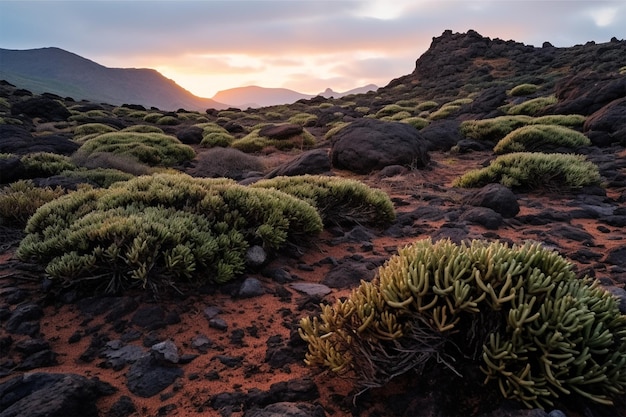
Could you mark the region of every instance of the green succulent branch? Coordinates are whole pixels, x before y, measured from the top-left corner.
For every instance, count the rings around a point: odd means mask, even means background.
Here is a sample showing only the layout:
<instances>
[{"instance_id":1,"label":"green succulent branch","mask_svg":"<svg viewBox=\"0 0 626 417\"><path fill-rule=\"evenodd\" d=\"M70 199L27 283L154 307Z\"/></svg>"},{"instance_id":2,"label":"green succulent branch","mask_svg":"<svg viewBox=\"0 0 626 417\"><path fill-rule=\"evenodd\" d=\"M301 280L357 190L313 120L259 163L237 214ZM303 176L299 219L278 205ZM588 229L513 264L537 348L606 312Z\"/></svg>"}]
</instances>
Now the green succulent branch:
<instances>
[{"instance_id":1,"label":"green succulent branch","mask_svg":"<svg viewBox=\"0 0 626 417\"><path fill-rule=\"evenodd\" d=\"M454 363L470 360L480 366L485 376L484 383L496 382L503 397L518 400L530 408L551 406L560 397L577 395L601 404L611 404L614 397L626 392L626 317L620 314L615 298L590 279L579 279L566 259L534 242L510 247L504 243L476 241L460 245L447 241L421 240L403 248L382 267L374 281L361 283L347 299L337 301L333 306L323 305L319 316L303 318L300 323L300 335L308 344L307 365L327 367L345 375L354 375L359 386L366 388L383 385L397 375L413 369L421 371L427 366L443 363L453 370Z\"/></svg>"}]
</instances>

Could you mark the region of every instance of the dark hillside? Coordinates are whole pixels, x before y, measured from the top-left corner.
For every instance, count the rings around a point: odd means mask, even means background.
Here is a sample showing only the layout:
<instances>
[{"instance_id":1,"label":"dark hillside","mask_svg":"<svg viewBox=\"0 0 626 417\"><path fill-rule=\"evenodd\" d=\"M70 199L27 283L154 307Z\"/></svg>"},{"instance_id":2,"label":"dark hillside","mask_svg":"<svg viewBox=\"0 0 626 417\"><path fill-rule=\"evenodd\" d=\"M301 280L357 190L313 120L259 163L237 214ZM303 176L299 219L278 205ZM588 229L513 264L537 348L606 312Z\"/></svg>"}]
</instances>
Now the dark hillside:
<instances>
[{"instance_id":1,"label":"dark hillside","mask_svg":"<svg viewBox=\"0 0 626 417\"><path fill-rule=\"evenodd\" d=\"M86 100L120 105L124 103L140 104L149 107L155 107L166 110L175 110L181 108L196 110L204 110L208 108L224 108L228 106L209 99L197 97L153 69L131 69L109 68L59 48L42 48L29 50L14 50L0 49L0 78L38 94L46 92L65 97L69 96L77 100Z\"/></svg>"}]
</instances>

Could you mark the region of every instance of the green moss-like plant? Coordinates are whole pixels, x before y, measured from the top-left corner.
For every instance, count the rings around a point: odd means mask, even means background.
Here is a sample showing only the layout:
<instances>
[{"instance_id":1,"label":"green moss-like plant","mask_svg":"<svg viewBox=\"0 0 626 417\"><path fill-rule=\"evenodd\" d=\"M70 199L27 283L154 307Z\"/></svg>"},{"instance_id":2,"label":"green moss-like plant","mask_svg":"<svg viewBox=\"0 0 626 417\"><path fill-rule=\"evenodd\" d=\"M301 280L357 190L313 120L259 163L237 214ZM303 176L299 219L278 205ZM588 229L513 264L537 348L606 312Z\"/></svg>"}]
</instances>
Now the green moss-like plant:
<instances>
[{"instance_id":1,"label":"green moss-like plant","mask_svg":"<svg viewBox=\"0 0 626 417\"><path fill-rule=\"evenodd\" d=\"M169 125L169 126L173 125L177 125L181 123L181 120L180 120L176 117L169 115L167 115L162 117L158 118L155 123L159 125Z\"/></svg>"},{"instance_id":2,"label":"green moss-like plant","mask_svg":"<svg viewBox=\"0 0 626 417\"><path fill-rule=\"evenodd\" d=\"M434 109L438 107L439 105L440 104L434 101L427 101L419 103L415 108L419 111L429 111Z\"/></svg>"},{"instance_id":3,"label":"green moss-like plant","mask_svg":"<svg viewBox=\"0 0 626 417\"><path fill-rule=\"evenodd\" d=\"M533 124L556 125L569 127L574 128L581 128L586 120L585 116L574 114L570 114L566 115L549 115L533 118L530 123Z\"/></svg>"},{"instance_id":4,"label":"green moss-like plant","mask_svg":"<svg viewBox=\"0 0 626 417\"><path fill-rule=\"evenodd\" d=\"M438 120L446 118L450 116L454 113L458 111L463 104L445 104L439 109L430 114L429 117L430 120Z\"/></svg>"},{"instance_id":5,"label":"green moss-like plant","mask_svg":"<svg viewBox=\"0 0 626 417\"><path fill-rule=\"evenodd\" d=\"M325 367L337 373L353 373L359 386L367 388L383 385L396 376L411 370L420 375L437 366L445 366L457 372L473 367L482 369L486 390L499 390L503 397L520 401L530 408L552 406L556 400L569 396L578 396L602 404L608 404L626 391L626 317L619 312L617 299L589 278L579 279L568 260L536 243L510 246L499 242L489 243L475 240L468 244L457 245L447 240L438 241L422 240L403 248L382 267L373 282L363 282L346 298L324 306L319 316L303 318L300 322L300 335L308 344L306 364ZM480 385L480 375L462 375Z\"/></svg>"},{"instance_id":6,"label":"green moss-like plant","mask_svg":"<svg viewBox=\"0 0 626 417\"><path fill-rule=\"evenodd\" d=\"M414 127L419 130L420 130L427 126L431 122L427 119L422 117L409 117L407 118L401 119L400 122L408 124Z\"/></svg>"},{"instance_id":7,"label":"green moss-like plant","mask_svg":"<svg viewBox=\"0 0 626 417\"><path fill-rule=\"evenodd\" d=\"M308 113L298 113L288 118L288 123L292 124L296 124L307 127L312 126L316 123L318 118L316 115Z\"/></svg>"},{"instance_id":8,"label":"green moss-like plant","mask_svg":"<svg viewBox=\"0 0 626 417\"><path fill-rule=\"evenodd\" d=\"M513 106L508 109L507 113L511 115L526 115L533 116L546 107L550 105L554 104L558 101L555 96L551 95L546 97L540 97L528 100L520 104Z\"/></svg>"},{"instance_id":9,"label":"green moss-like plant","mask_svg":"<svg viewBox=\"0 0 626 417\"><path fill-rule=\"evenodd\" d=\"M502 154L514 152L533 151L549 152L551 150L557 148L570 148L575 149L582 146L587 146L592 143L586 136L579 132L564 126L534 124L521 127L511 132L498 142L494 148L494 152L498 154Z\"/></svg>"},{"instance_id":10,"label":"green moss-like plant","mask_svg":"<svg viewBox=\"0 0 626 417\"><path fill-rule=\"evenodd\" d=\"M155 126L147 125L137 124L125 128L120 131L124 132L147 133L159 133L164 134L164 131L160 128Z\"/></svg>"},{"instance_id":11,"label":"green moss-like plant","mask_svg":"<svg viewBox=\"0 0 626 417\"><path fill-rule=\"evenodd\" d=\"M538 91L540 87L535 84L525 83L516 86L507 92L509 96L516 97L525 96L533 94Z\"/></svg>"},{"instance_id":12,"label":"green moss-like plant","mask_svg":"<svg viewBox=\"0 0 626 417\"><path fill-rule=\"evenodd\" d=\"M258 152L269 147L274 147L279 150L302 149L307 149L316 144L315 137L306 130L299 134L286 139L273 139L259 135L261 128L256 128L247 135L240 139L235 140L231 146L244 152L249 153Z\"/></svg>"},{"instance_id":13,"label":"green moss-like plant","mask_svg":"<svg viewBox=\"0 0 626 417\"><path fill-rule=\"evenodd\" d=\"M235 137L227 132L211 132L203 135L203 139L200 143L201 146L208 147L228 147L235 141Z\"/></svg>"},{"instance_id":14,"label":"green moss-like plant","mask_svg":"<svg viewBox=\"0 0 626 417\"><path fill-rule=\"evenodd\" d=\"M489 166L484 168L470 171L454 181L453 186L467 188L481 187L490 183L500 183L510 188L525 190L541 189L570 191L589 185L601 185L601 179L598 168L594 163L589 161L583 155L559 154L548 154L536 152L519 152L500 156L491 162Z\"/></svg>"},{"instance_id":15,"label":"green moss-like plant","mask_svg":"<svg viewBox=\"0 0 626 417\"><path fill-rule=\"evenodd\" d=\"M78 178L85 179L96 184L100 187L107 188L111 185L116 182L129 180L135 177L135 175L117 169L109 168L96 168L94 169L84 169L62 172L61 175L71 178Z\"/></svg>"},{"instance_id":16,"label":"green moss-like plant","mask_svg":"<svg viewBox=\"0 0 626 417\"><path fill-rule=\"evenodd\" d=\"M48 152L38 152L25 155L20 159L25 168L28 176L32 178L39 177L46 177L59 174L64 171L76 169L76 165L72 162L70 158L66 156Z\"/></svg>"},{"instance_id":17,"label":"green moss-like plant","mask_svg":"<svg viewBox=\"0 0 626 417\"><path fill-rule=\"evenodd\" d=\"M88 123L77 126L74 130L74 139L79 141L81 137L89 135L94 135L113 132L117 131L118 129L114 127L101 123Z\"/></svg>"},{"instance_id":18,"label":"green moss-like plant","mask_svg":"<svg viewBox=\"0 0 626 417\"><path fill-rule=\"evenodd\" d=\"M168 135L157 133L114 132L100 135L85 142L78 151L79 154L87 156L97 152L101 152L131 156L141 162L153 166L171 166L186 161L190 160L196 155L191 147L183 144L176 138Z\"/></svg>"},{"instance_id":19,"label":"green moss-like plant","mask_svg":"<svg viewBox=\"0 0 626 417\"><path fill-rule=\"evenodd\" d=\"M308 175L300 176L284 176L260 181L250 186L263 188L276 189L304 200L317 208L325 224L334 223L338 224L345 223L380 225L388 224L396 218L393 204L387 194L380 190L372 188L359 181L337 177Z\"/></svg>"},{"instance_id":20,"label":"green moss-like plant","mask_svg":"<svg viewBox=\"0 0 626 417\"><path fill-rule=\"evenodd\" d=\"M460 126L461 133L465 136L472 139L488 141L495 143L514 130L525 125L529 124L532 119L530 116L499 116L494 118L479 120L473 120L463 121Z\"/></svg>"},{"instance_id":21,"label":"green moss-like plant","mask_svg":"<svg viewBox=\"0 0 626 417\"><path fill-rule=\"evenodd\" d=\"M158 174L116 183L107 189L80 190L57 199L39 208L29 221L26 228L27 235L18 248L17 255L20 259L38 262L44 265L49 276L65 286L81 285L91 290L112 292L138 286L156 290L186 282L197 284L226 282L244 271L246 250L253 244L263 245L267 250L277 250L290 240L319 232L323 226L316 209L304 201L275 190L252 188L238 185L231 180L199 179L180 174Z\"/></svg>"},{"instance_id":22,"label":"green moss-like plant","mask_svg":"<svg viewBox=\"0 0 626 417\"><path fill-rule=\"evenodd\" d=\"M38 187L30 180L21 180L10 184L0 189L0 217L10 224L22 227L25 225L30 216L32 216L39 207L50 201L64 194L66 192L59 187L55 188L47 187Z\"/></svg>"}]
</instances>

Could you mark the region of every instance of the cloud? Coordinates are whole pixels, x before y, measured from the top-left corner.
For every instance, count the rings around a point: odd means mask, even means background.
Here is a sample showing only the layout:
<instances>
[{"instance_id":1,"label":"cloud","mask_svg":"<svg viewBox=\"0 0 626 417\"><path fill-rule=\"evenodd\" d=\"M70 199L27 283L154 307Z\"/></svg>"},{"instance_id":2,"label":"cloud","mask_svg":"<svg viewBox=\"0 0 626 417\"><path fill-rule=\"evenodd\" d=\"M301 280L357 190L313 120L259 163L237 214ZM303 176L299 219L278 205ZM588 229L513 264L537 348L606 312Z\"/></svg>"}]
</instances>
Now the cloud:
<instances>
[{"instance_id":1,"label":"cloud","mask_svg":"<svg viewBox=\"0 0 626 417\"><path fill-rule=\"evenodd\" d=\"M318 88L349 89L372 82L381 85L412 71L415 60L428 48L432 38L447 29L462 33L472 28L484 36L538 45L547 40L557 46L570 46L588 41L605 42L614 36L624 39L626 24L626 5L623 1L577 0L542 1L528 0L390 0L174 1L119 1L115 0L73 1L0 1L0 48L21 49L57 46L107 66L155 68L197 94L210 94L216 90L254 83L273 87L280 86L317 92Z\"/></svg>"}]
</instances>

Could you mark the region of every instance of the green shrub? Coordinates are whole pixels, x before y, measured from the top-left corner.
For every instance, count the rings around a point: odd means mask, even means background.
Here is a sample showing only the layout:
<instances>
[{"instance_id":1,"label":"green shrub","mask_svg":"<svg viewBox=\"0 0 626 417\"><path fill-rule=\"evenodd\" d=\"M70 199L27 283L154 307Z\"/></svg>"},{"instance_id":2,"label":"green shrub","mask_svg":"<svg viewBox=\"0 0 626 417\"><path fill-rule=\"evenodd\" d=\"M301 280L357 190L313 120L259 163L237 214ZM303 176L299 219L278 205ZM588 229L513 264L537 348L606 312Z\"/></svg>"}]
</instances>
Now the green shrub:
<instances>
[{"instance_id":1,"label":"green shrub","mask_svg":"<svg viewBox=\"0 0 626 417\"><path fill-rule=\"evenodd\" d=\"M513 106L508 109L507 113L511 115L526 115L533 116L546 107L550 105L554 104L558 101L555 96L551 95L546 97L540 97L528 100L520 104Z\"/></svg>"},{"instance_id":2,"label":"green shrub","mask_svg":"<svg viewBox=\"0 0 626 417\"><path fill-rule=\"evenodd\" d=\"M463 121L460 126L460 130L463 135L469 138L487 141L495 143L514 130L525 125L529 124L532 119L531 117L521 115L519 116L501 116L493 118L480 120L471 120Z\"/></svg>"},{"instance_id":3,"label":"green shrub","mask_svg":"<svg viewBox=\"0 0 626 417\"><path fill-rule=\"evenodd\" d=\"M413 115L410 112L406 111L401 111L399 112L394 114L390 116L389 117L390 120L394 121L398 121L409 118Z\"/></svg>"},{"instance_id":4,"label":"green shrub","mask_svg":"<svg viewBox=\"0 0 626 417\"><path fill-rule=\"evenodd\" d=\"M77 165L91 170L102 169L106 170L111 169L124 172L136 176L149 174L153 169L147 165L138 162L134 157L126 155L103 152L95 152L88 155L77 151L72 157L73 162ZM66 171L63 175L67 175Z\"/></svg>"},{"instance_id":5,"label":"green shrub","mask_svg":"<svg viewBox=\"0 0 626 417\"><path fill-rule=\"evenodd\" d=\"M151 123L157 123L159 119L160 119L165 116L164 115L160 113L148 113L143 116L143 121Z\"/></svg>"},{"instance_id":6,"label":"green shrub","mask_svg":"<svg viewBox=\"0 0 626 417\"><path fill-rule=\"evenodd\" d=\"M304 200L318 209L321 217L326 224L334 223L338 224L347 223L382 225L392 222L395 218L395 213L393 204L387 194L380 190L369 187L359 181L337 177L306 175L301 176L279 177L259 181L250 187L255 187L276 189Z\"/></svg>"},{"instance_id":7,"label":"green shrub","mask_svg":"<svg viewBox=\"0 0 626 417\"><path fill-rule=\"evenodd\" d=\"M96 168L94 169L84 169L72 171L67 171L62 173L63 176L71 178L78 178L85 179L94 183L100 187L107 188L111 185L116 182L129 180L135 177L135 175L117 169L109 168Z\"/></svg>"},{"instance_id":8,"label":"green shrub","mask_svg":"<svg viewBox=\"0 0 626 417\"><path fill-rule=\"evenodd\" d=\"M133 111L127 114L126 117L136 119L141 119L145 121L149 121L144 119L148 114L148 112L146 111L136 110L138 111ZM158 116L154 116L155 120L157 117Z\"/></svg>"},{"instance_id":9,"label":"green shrub","mask_svg":"<svg viewBox=\"0 0 626 417\"><path fill-rule=\"evenodd\" d=\"M498 154L502 154L514 152L531 151L549 152L554 149L563 148L570 148L574 149L583 146L587 146L592 143L586 136L579 132L564 126L534 124L521 127L508 134L495 145L494 152Z\"/></svg>"},{"instance_id":10,"label":"green shrub","mask_svg":"<svg viewBox=\"0 0 626 417\"><path fill-rule=\"evenodd\" d=\"M376 112L376 118L381 118L385 116L391 116L395 114L400 112L412 110L411 108L403 107L397 104L388 104Z\"/></svg>"},{"instance_id":11,"label":"green shrub","mask_svg":"<svg viewBox=\"0 0 626 417\"><path fill-rule=\"evenodd\" d=\"M459 110L462 104L445 104L439 109L429 115L430 120L438 120L443 119L448 117Z\"/></svg>"},{"instance_id":12,"label":"green shrub","mask_svg":"<svg viewBox=\"0 0 626 417\"><path fill-rule=\"evenodd\" d=\"M159 125L177 125L181 123L181 121L176 117L168 115L167 115L158 119L155 123Z\"/></svg>"},{"instance_id":13,"label":"green shrub","mask_svg":"<svg viewBox=\"0 0 626 417\"><path fill-rule=\"evenodd\" d=\"M101 123L88 123L77 126L74 130L74 139L79 141L81 137L89 135L94 135L113 132L117 131L118 129L108 125Z\"/></svg>"},{"instance_id":14,"label":"green shrub","mask_svg":"<svg viewBox=\"0 0 626 417\"><path fill-rule=\"evenodd\" d=\"M330 139L338 132L342 129L350 124L349 122L335 122L333 126L326 133L323 138L324 140L328 140Z\"/></svg>"},{"instance_id":15,"label":"green shrub","mask_svg":"<svg viewBox=\"0 0 626 417\"><path fill-rule=\"evenodd\" d=\"M420 130L427 126L430 122L429 120L421 117L409 117L401 120L400 121L400 122L408 124L414 127L419 130Z\"/></svg>"},{"instance_id":16,"label":"green shrub","mask_svg":"<svg viewBox=\"0 0 626 417\"><path fill-rule=\"evenodd\" d=\"M288 118L288 123L292 124L296 124L307 127L312 126L316 123L318 118L316 115L308 113L298 113Z\"/></svg>"},{"instance_id":17,"label":"green shrub","mask_svg":"<svg viewBox=\"0 0 626 417\"><path fill-rule=\"evenodd\" d=\"M164 131L160 128L155 126L136 124L138 125L133 125L125 128L120 131L124 132L147 133L159 133L164 134Z\"/></svg>"},{"instance_id":18,"label":"green shrub","mask_svg":"<svg viewBox=\"0 0 626 417\"><path fill-rule=\"evenodd\" d=\"M586 117L581 115L573 114L567 115L548 115L535 118L531 120L532 124L558 125L563 126L574 128L578 127L579 128L583 126L586 119Z\"/></svg>"},{"instance_id":19,"label":"green shrub","mask_svg":"<svg viewBox=\"0 0 626 417\"><path fill-rule=\"evenodd\" d=\"M78 151L81 156L88 156L97 152L104 152L134 157L140 162L153 166L171 166L191 159L196 155L191 147L184 145L176 138L168 135L157 133L114 132L100 135L85 142Z\"/></svg>"},{"instance_id":20,"label":"green shrub","mask_svg":"<svg viewBox=\"0 0 626 417\"><path fill-rule=\"evenodd\" d=\"M199 144L205 147L228 147L235 141L235 137L227 132L211 132L203 135L203 139Z\"/></svg>"},{"instance_id":21,"label":"green shrub","mask_svg":"<svg viewBox=\"0 0 626 417\"><path fill-rule=\"evenodd\" d=\"M521 152L502 155L492 161L488 167L467 172L453 183L453 186L466 188L481 187L490 183L500 183L510 188L526 190L543 189L556 191L561 190L573 190L590 185L600 185L601 179L597 166L581 155L536 153L530 152Z\"/></svg>"},{"instance_id":22,"label":"green shrub","mask_svg":"<svg viewBox=\"0 0 626 417\"><path fill-rule=\"evenodd\" d=\"M538 85L527 83L523 84L520 84L508 91L508 95L514 97L525 96L533 94L537 92L540 88Z\"/></svg>"},{"instance_id":23,"label":"green shrub","mask_svg":"<svg viewBox=\"0 0 626 417\"><path fill-rule=\"evenodd\" d=\"M258 152L266 148L273 147L280 150L301 149L311 148L316 142L315 137L305 130L301 134L285 139L273 139L258 135L261 129L259 128L253 130L247 135L240 139L235 140L231 145L234 148L242 151L248 153Z\"/></svg>"},{"instance_id":24,"label":"green shrub","mask_svg":"<svg viewBox=\"0 0 626 417\"><path fill-rule=\"evenodd\" d=\"M0 189L0 218L11 224L21 227L25 225L30 216L32 216L39 207L66 193L63 189L59 187L53 189L49 187L40 188L35 186L33 182L29 180L21 180L10 184Z\"/></svg>"},{"instance_id":25,"label":"green shrub","mask_svg":"<svg viewBox=\"0 0 626 417\"><path fill-rule=\"evenodd\" d=\"M411 370L419 376L442 364L456 373L479 368L484 375L485 390L500 391L503 397L520 401L530 408L551 406L562 396L578 395L601 404L609 404L626 391L626 317L620 313L617 299L590 279L577 277L570 262L535 242L517 246L476 241L459 246L445 239L433 244L430 240L422 240L403 248L382 267L374 281L361 283L346 299L340 299L330 306L323 306L320 316L300 320L300 336L308 343L307 364L326 367L337 373L353 372L362 387L382 386L396 376ZM471 372L462 376L479 385L483 378ZM447 382L440 371L441 384Z\"/></svg>"},{"instance_id":26,"label":"green shrub","mask_svg":"<svg viewBox=\"0 0 626 417\"><path fill-rule=\"evenodd\" d=\"M253 171L263 171L265 167L262 161L259 157L245 153L239 150L232 148L215 147L199 154L195 161L194 168L188 173L198 177L210 177L208 178L223 177L240 180L244 174Z\"/></svg>"},{"instance_id":27,"label":"green shrub","mask_svg":"<svg viewBox=\"0 0 626 417\"><path fill-rule=\"evenodd\" d=\"M90 290L114 292L132 287L148 288L154 291L187 282L197 284L225 282L242 273L245 267L245 253L252 244L262 245L268 250L279 250L287 241L320 232L323 224L316 210L306 202L276 190L248 188L227 180L198 179L183 175L158 174L116 183L107 189L80 190L44 205L30 218L26 227L27 235L20 244L17 255L20 259L34 261L46 265L46 273L65 286L79 285Z\"/></svg>"},{"instance_id":28,"label":"green shrub","mask_svg":"<svg viewBox=\"0 0 626 417\"><path fill-rule=\"evenodd\" d=\"M10 108L11 106L7 99L3 97L0 97L0 105L1 107Z\"/></svg>"},{"instance_id":29,"label":"green shrub","mask_svg":"<svg viewBox=\"0 0 626 417\"><path fill-rule=\"evenodd\" d=\"M64 171L76 169L76 166L69 157L53 153L45 152L38 152L25 155L20 159L25 168L28 176L32 178L39 177L45 177L57 175Z\"/></svg>"},{"instance_id":30,"label":"green shrub","mask_svg":"<svg viewBox=\"0 0 626 417\"><path fill-rule=\"evenodd\" d=\"M419 103L415 108L419 111L429 111L434 109L438 107L439 105L437 102L433 101L427 101Z\"/></svg>"}]
</instances>

